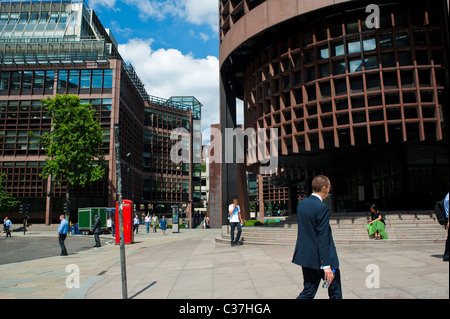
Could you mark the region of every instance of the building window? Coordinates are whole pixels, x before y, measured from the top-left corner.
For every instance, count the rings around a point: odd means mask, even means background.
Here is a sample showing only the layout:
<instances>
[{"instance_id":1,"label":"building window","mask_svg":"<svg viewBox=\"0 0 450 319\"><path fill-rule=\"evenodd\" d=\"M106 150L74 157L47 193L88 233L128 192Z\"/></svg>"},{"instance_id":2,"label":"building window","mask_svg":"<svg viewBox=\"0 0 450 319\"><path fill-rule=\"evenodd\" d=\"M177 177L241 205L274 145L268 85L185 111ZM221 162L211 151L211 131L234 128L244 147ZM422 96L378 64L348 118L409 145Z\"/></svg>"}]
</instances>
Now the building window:
<instances>
[{"instance_id":1,"label":"building window","mask_svg":"<svg viewBox=\"0 0 450 319\"><path fill-rule=\"evenodd\" d=\"M323 48L319 48L319 58L321 59L325 59L329 58L329 54L328 47L321 47Z\"/></svg>"},{"instance_id":2,"label":"building window","mask_svg":"<svg viewBox=\"0 0 450 319\"><path fill-rule=\"evenodd\" d=\"M23 71L22 88L24 90L30 90L31 88L33 75L33 71Z\"/></svg>"},{"instance_id":3,"label":"building window","mask_svg":"<svg viewBox=\"0 0 450 319\"><path fill-rule=\"evenodd\" d=\"M113 70L109 69L108 70L104 70L104 80L103 87L106 88L112 88L113 76Z\"/></svg>"},{"instance_id":4,"label":"building window","mask_svg":"<svg viewBox=\"0 0 450 319\"><path fill-rule=\"evenodd\" d=\"M65 90L67 85L67 81L68 71L64 70L60 71L59 70L58 79L58 89L63 89Z\"/></svg>"},{"instance_id":5,"label":"building window","mask_svg":"<svg viewBox=\"0 0 450 319\"><path fill-rule=\"evenodd\" d=\"M410 51L406 51L404 52L400 52L398 53L399 61L399 65L402 66L407 66L412 64L411 54Z\"/></svg>"},{"instance_id":6,"label":"building window","mask_svg":"<svg viewBox=\"0 0 450 319\"><path fill-rule=\"evenodd\" d=\"M392 48L393 46L392 34L390 33L379 34L379 42L380 48Z\"/></svg>"},{"instance_id":7,"label":"building window","mask_svg":"<svg viewBox=\"0 0 450 319\"><path fill-rule=\"evenodd\" d=\"M113 74L113 70L108 69L108 70L63 70L59 71L58 80L58 93L65 93L67 89L72 93L78 93L79 89L82 89L84 93L92 88L98 91L95 93L100 93L101 89L112 89Z\"/></svg>"},{"instance_id":8,"label":"building window","mask_svg":"<svg viewBox=\"0 0 450 319\"><path fill-rule=\"evenodd\" d=\"M410 42L409 39L408 32L404 31L397 31L396 34L396 39L397 45L398 47L409 46Z\"/></svg>"},{"instance_id":9,"label":"building window","mask_svg":"<svg viewBox=\"0 0 450 319\"><path fill-rule=\"evenodd\" d=\"M361 59L351 59L353 60L349 60L349 72L355 72L362 71L362 63Z\"/></svg>"},{"instance_id":10,"label":"building window","mask_svg":"<svg viewBox=\"0 0 450 319\"><path fill-rule=\"evenodd\" d=\"M44 86L45 71L36 71L34 76L33 83L33 89L36 90L42 90Z\"/></svg>"},{"instance_id":11,"label":"building window","mask_svg":"<svg viewBox=\"0 0 450 319\"><path fill-rule=\"evenodd\" d=\"M378 59L377 55L371 55L373 56L369 56L365 57L364 62L366 71L367 70L374 69L378 68Z\"/></svg>"},{"instance_id":12,"label":"building window","mask_svg":"<svg viewBox=\"0 0 450 319\"><path fill-rule=\"evenodd\" d=\"M54 85L55 71L46 71L46 73L44 87L45 90L53 90Z\"/></svg>"},{"instance_id":13,"label":"building window","mask_svg":"<svg viewBox=\"0 0 450 319\"><path fill-rule=\"evenodd\" d=\"M376 50L376 42L374 38L363 39L363 47L364 51Z\"/></svg>"},{"instance_id":14,"label":"building window","mask_svg":"<svg viewBox=\"0 0 450 319\"><path fill-rule=\"evenodd\" d=\"M10 78L10 72L1 72L0 83L0 90L8 90L9 76Z\"/></svg>"},{"instance_id":15,"label":"building window","mask_svg":"<svg viewBox=\"0 0 450 319\"><path fill-rule=\"evenodd\" d=\"M338 44L334 46L334 56L340 56L345 54L344 47L344 45L342 44Z\"/></svg>"},{"instance_id":16,"label":"building window","mask_svg":"<svg viewBox=\"0 0 450 319\"><path fill-rule=\"evenodd\" d=\"M71 70L69 71L69 75L68 88L70 89L74 89L74 90L78 88L79 86L79 81L80 77L79 72L78 70Z\"/></svg>"},{"instance_id":17,"label":"building window","mask_svg":"<svg viewBox=\"0 0 450 319\"><path fill-rule=\"evenodd\" d=\"M89 89L91 86L91 70L83 70L81 71L80 84L80 88L83 89Z\"/></svg>"},{"instance_id":18,"label":"building window","mask_svg":"<svg viewBox=\"0 0 450 319\"><path fill-rule=\"evenodd\" d=\"M92 73L92 88L95 89L101 89L102 87L103 70L93 70Z\"/></svg>"},{"instance_id":19,"label":"building window","mask_svg":"<svg viewBox=\"0 0 450 319\"><path fill-rule=\"evenodd\" d=\"M348 52L349 54L356 53L360 52L360 44L359 39L355 41L349 41L348 44Z\"/></svg>"},{"instance_id":20,"label":"building window","mask_svg":"<svg viewBox=\"0 0 450 319\"><path fill-rule=\"evenodd\" d=\"M382 62L382 66L383 68L394 67L396 66L395 58L393 54L394 53L388 53L386 54L382 54L381 56Z\"/></svg>"},{"instance_id":21,"label":"building window","mask_svg":"<svg viewBox=\"0 0 450 319\"><path fill-rule=\"evenodd\" d=\"M20 71L15 71L11 73L11 90L18 90L20 89L21 73Z\"/></svg>"},{"instance_id":22,"label":"building window","mask_svg":"<svg viewBox=\"0 0 450 319\"><path fill-rule=\"evenodd\" d=\"M333 63L333 65L334 75L345 74L346 72L346 70L345 61L337 61Z\"/></svg>"}]
</instances>

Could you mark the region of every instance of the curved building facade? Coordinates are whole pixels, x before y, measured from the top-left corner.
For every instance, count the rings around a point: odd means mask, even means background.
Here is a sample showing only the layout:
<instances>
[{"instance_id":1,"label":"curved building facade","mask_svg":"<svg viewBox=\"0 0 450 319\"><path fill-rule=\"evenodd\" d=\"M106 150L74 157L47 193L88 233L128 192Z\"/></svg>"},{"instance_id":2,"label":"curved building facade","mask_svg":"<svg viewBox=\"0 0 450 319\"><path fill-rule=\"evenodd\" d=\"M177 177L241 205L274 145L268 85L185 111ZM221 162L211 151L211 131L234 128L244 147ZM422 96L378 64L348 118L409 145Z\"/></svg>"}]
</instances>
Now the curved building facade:
<instances>
[{"instance_id":1,"label":"curved building facade","mask_svg":"<svg viewBox=\"0 0 450 319\"><path fill-rule=\"evenodd\" d=\"M422 1L412 6L405 1L312 1L288 0L232 1L220 1L221 122L222 128L233 127L235 120L235 98L241 99L244 103L244 128L264 129L273 128L278 129L278 172L272 179L280 186L289 187L291 191L290 199L295 199L300 190L309 192L310 181L318 172L330 176L333 186L333 195L329 203L335 211L365 211L370 203L375 202L385 210L432 209L434 201L441 199L449 190L448 117L449 105L448 40L448 1ZM224 167L223 188L233 174L233 167ZM377 12L366 8L372 2L379 11L378 20L373 19ZM259 164L251 164L246 169L256 172ZM368 22L380 22L375 28Z\"/></svg>"}]
</instances>

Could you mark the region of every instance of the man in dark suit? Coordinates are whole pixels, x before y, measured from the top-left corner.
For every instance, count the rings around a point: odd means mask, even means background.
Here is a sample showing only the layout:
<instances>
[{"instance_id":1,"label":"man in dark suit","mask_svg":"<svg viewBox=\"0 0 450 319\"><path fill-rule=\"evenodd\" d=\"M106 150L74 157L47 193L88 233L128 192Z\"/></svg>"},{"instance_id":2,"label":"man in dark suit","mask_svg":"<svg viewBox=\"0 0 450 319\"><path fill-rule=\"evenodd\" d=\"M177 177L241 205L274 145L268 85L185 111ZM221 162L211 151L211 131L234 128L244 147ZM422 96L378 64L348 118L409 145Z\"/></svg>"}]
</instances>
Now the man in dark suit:
<instances>
[{"instance_id":1,"label":"man in dark suit","mask_svg":"<svg viewBox=\"0 0 450 319\"><path fill-rule=\"evenodd\" d=\"M101 247L100 237L99 236L101 232L101 221L100 217L96 215L94 218L95 222L93 229L94 236L96 244L94 247Z\"/></svg>"},{"instance_id":2,"label":"man in dark suit","mask_svg":"<svg viewBox=\"0 0 450 319\"><path fill-rule=\"evenodd\" d=\"M329 283L328 292L330 299L342 299L342 295L339 266L339 262L329 223L329 218L330 212L328 208L322 201L328 197L331 189L331 184L329 180L326 176L320 175L313 179L312 184L313 194L307 198L301 201L297 207L298 231L298 236L293 258L293 263L302 266L304 289L296 299L313 299L319 286L321 279L325 280Z\"/></svg>"}]
</instances>

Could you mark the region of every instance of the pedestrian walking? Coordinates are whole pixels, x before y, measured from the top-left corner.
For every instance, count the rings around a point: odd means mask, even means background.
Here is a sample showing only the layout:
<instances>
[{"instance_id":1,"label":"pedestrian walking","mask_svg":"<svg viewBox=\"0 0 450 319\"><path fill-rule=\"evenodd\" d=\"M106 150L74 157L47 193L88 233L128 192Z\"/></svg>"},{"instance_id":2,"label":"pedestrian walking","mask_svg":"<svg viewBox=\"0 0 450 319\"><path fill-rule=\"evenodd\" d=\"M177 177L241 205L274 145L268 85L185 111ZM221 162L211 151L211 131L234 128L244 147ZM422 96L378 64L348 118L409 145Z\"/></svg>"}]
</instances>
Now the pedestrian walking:
<instances>
[{"instance_id":1,"label":"pedestrian walking","mask_svg":"<svg viewBox=\"0 0 450 319\"><path fill-rule=\"evenodd\" d=\"M12 224L11 220L7 217L5 217L3 225L3 229L5 233L6 231L6 238L8 237L12 237L11 234Z\"/></svg>"},{"instance_id":2,"label":"pedestrian walking","mask_svg":"<svg viewBox=\"0 0 450 319\"><path fill-rule=\"evenodd\" d=\"M157 231L158 218L157 217L155 213L154 212L151 220L152 222L152 228L154 233L158 232Z\"/></svg>"},{"instance_id":3,"label":"pedestrian walking","mask_svg":"<svg viewBox=\"0 0 450 319\"><path fill-rule=\"evenodd\" d=\"M445 247L445 249L443 257L443 261L449 261L449 245L450 247L449 240L449 199L449 193L448 193L445 198L444 201L444 208L447 220L447 225L446 225L448 236L447 234L447 239Z\"/></svg>"},{"instance_id":4,"label":"pedestrian walking","mask_svg":"<svg viewBox=\"0 0 450 319\"><path fill-rule=\"evenodd\" d=\"M139 225L140 221L139 223L139 218L137 214L136 213L134 220L134 228L137 235L138 233Z\"/></svg>"},{"instance_id":5,"label":"pedestrian walking","mask_svg":"<svg viewBox=\"0 0 450 319\"><path fill-rule=\"evenodd\" d=\"M111 223L112 227L111 228L112 236L115 237L116 230L115 225L115 216L111 218Z\"/></svg>"},{"instance_id":6,"label":"pedestrian walking","mask_svg":"<svg viewBox=\"0 0 450 319\"><path fill-rule=\"evenodd\" d=\"M165 216L162 216L162 219L160 221L160 227L163 235L165 235L165 232L167 228L167 219L166 221Z\"/></svg>"},{"instance_id":7,"label":"pedestrian walking","mask_svg":"<svg viewBox=\"0 0 450 319\"><path fill-rule=\"evenodd\" d=\"M237 198L233 198L233 203L229 205L229 219L231 230L231 245L232 247L241 245L241 243L239 242L242 231L242 220L240 207L239 207ZM236 227L238 230L236 237L235 239L235 231Z\"/></svg>"},{"instance_id":8,"label":"pedestrian walking","mask_svg":"<svg viewBox=\"0 0 450 319\"><path fill-rule=\"evenodd\" d=\"M145 215L145 220L146 232L149 233L149 230L151 222L151 218L149 213L147 213L146 217Z\"/></svg>"},{"instance_id":9,"label":"pedestrian walking","mask_svg":"<svg viewBox=\"0 0 450 319\"><path fill-rule=\"evenodd\" d=\"M144 212L142 212L141 217L140 224L145 225L145 218L146 216Z\"/></svg>"},{"instance_id":10,"label":"pedestrian walking","mask_svg":"<svg viewBox=\"0 0 450 319\"><path fill-rule=\"evenodd\" d=\"M320 175L313 179L312 184L313 194L302 201L297 205L298 235L292 262L302 267L304 289L296 299L313 299L319 286L321 279L324 279L329 284L328 293L330 299L342 299L342 292L339 267L339 262L329 222L330 210L322 201L328 197L331 189L331 182L326 176Z\"/></svg>"},{"instance_id":11,"label":"pedestrian walking","mask_svg":"<svg viewBox=\"0 0 450 319\"><path fill-rule=\"evenodd\" d=\"M67 237L67 236L69 229L69 222L65 219L65 215L60 215L60 224L58 230L59 244L61 248L61 256L67 256L68 254L65 245L65 240Z\"/></svg>"},{"instance_id":12,"label":"pedestrian walking","mask_svg":"<svg viewBox=\"0 0 450 319\"><path fill-rule=\"evenodd\" d=\"M95 240L95 244L96 243L94 247L101 247L101 243L99 235L100 235L101 231L101 221L100 217L96 215L94 218L95 222L93 229L94 236Z\"/></svg>"}]
</instances>

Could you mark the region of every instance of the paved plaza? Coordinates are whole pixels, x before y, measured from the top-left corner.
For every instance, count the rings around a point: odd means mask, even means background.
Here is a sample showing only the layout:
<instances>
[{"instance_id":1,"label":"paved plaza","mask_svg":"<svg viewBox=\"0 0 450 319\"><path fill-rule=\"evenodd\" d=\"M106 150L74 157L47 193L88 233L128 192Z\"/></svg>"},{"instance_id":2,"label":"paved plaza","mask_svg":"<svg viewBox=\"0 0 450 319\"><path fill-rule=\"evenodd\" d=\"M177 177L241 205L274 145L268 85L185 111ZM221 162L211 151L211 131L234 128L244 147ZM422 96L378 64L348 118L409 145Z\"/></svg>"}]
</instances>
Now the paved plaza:
<instances>
[{"instance_id":1,"label":"paved plaza","mask_svg":"<svg viewBox=\"0 0 450 319\"><path fill-rule=\"evenodd\" d=\"M294 247L290 245L245 245L238 247L216 242L215 238L220 236L220 229L181 229L179 234L168 230L164 237L160 232L147 234L142 232L135 236L135 244L126 246L128 297L135 299L292 299L297 297L302 288L302 269L291 262ZM343 294L344 299L449 299L449 264L442 261L444 243L431 243L415 244L369 240L355 244L336 244L340 260ZM56 256L0 265L0 299L14 298L77 299L118 299L122 297L121 290L119 249L110 235L102 235L103 247L71 252L70 247L83 236L69 236L66 242L70 255L66 257ZM56 235L52 232L30 232L26 235L29 240L38 241ZM327 299L327 291L320 287L315 299ZM15 232L12 241L20 238L21 234ZM78 279L79 287L71 288Z\"/></svg>"}]
</instances>

